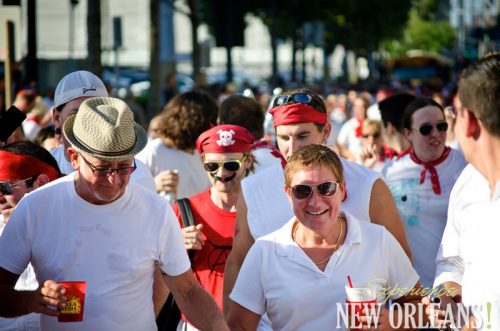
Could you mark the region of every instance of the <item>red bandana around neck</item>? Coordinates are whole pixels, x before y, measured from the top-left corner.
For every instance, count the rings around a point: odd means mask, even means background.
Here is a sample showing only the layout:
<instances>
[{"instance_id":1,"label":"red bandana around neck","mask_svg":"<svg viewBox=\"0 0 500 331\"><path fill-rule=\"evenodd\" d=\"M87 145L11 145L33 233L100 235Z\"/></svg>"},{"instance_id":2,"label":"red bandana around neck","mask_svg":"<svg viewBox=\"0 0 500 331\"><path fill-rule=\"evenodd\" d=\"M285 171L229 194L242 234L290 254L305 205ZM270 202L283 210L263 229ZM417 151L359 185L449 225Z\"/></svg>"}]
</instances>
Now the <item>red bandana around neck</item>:
<instances>
[{"instance_id":1,"label":"red bandana around neck","mask_svg":"<svg viewBox=\"0 0 500 331\"><path fill-rule=\"evenodd\" d=\"M358 125L355 130L355 136L358 138L360 138L362 135L363 117L362 119L360 116L357 116L355 117Z\"/></svg>"},{"instance_id":2,"label":"red bandana around neck","mask_svg":"<svg viewBox=\"0 0 500 331\"><path fill-rule=\"evenodd\" d=\"M435 166L441 163L450 155L451 148L446 146L441 156L437 159L433 161L429 162L425 162L419 159L416 154L413 148L410 149L409 153L411 160L420 165L424 167L420 174L420 184L423 184L425 180L427 169L430 173L431 182L433 190L435 194L439 195L441 194L441 190L440 186L439 179Z\"/></svg>"}]
</instances>

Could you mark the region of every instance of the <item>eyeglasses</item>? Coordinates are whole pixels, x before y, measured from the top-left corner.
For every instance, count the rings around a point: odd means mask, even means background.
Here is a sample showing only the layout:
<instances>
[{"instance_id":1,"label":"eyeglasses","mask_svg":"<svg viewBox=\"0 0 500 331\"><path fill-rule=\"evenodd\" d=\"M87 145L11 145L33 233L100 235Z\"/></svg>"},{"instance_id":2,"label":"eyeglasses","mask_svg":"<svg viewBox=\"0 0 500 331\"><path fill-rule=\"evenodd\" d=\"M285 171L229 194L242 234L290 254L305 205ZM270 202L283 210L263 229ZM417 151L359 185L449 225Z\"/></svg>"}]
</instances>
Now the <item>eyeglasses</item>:
<instances>
[{"instance_id":1,"label":"eyeglasses","mask_svg":"<svg viewBox=\"0 0 500 331\"><path fill-rule=\"evenodd\" d=\"M372 138L377 139L379 138L381 134L379 133L373 133L371 134L363 134L362 137L366 139L370 137L374 137Z\"/></svg>"},{"instance_id":2,"label":"eyeglasses","mask_svg":"<svg viewBox=\"0 0 500 331\"><path fill-rule=\"evenodd\" d=\"M308 198L312 195L313 188L316 188L316 191L321 195L326 197L328 196L332 196L337 192L338 183L333 181L329 181L316 185L298 184L291 187L292 193L296 199L301 200Z\"/></svg>"},{"instance_id":3,"label":"eyeglasses","mask_svg":"<svg viewBox=\"0 0 500 331\"><path fill-rule=\"evenodd\" d=\"M99 177L107 177L112 175L115 173L120 176L126 176L131 174L135 171L137 167L135 162L135 158L133 161L133 166L128 167L112 168L100 168L93 165L88 161L80 154L81 157L89 168L90 168L94 176Z\"/></svg>"},{"instance_id":4,"label":"eyeglasses","mask_svg":"<svg viewBox=\"0 0 500 331\"><path fill-rule=\"evenodd\" d=\"M283 105L290 103L296 103L309 104L311 103L313 99L312 95L311 95L307 93L295 93L295 94L279 96L275 98L273 103L273 107L275 107Z\"/></svg>"},{"instance_id":5,"label":"eyeglasses","mask_svg":"<svg viewBox=\"0 0 500 331\"><path fill-rule=\"evenodd\" d=\"M204 161L204 168L207 172L214 173L218 171L220 167L225 167L223 168L229 171L233 172L237 172L248 155L244 155L242 159L241 160L237 160L215 161Z\"/></svg>"},{"instance_id":6,"label":"eyeglasses","mask_svg":"<svg viewBox=\"0 0 500 331\"><path fill-rule=\"evenodd\" d=\"M15 182L12 183L8 182L0 182L0 193L3 195L11 195L13 191L13 188L22 183L30 180L34 177L29 177L29 178Z\"/></svg>"},{"instance_id":7,"label":"eyeglasses","mask_svg":"<svg viewBox=\"0 0 500 331\"><path fill-rule=\"evenodd\" d=\"M420 126L418 130L422 136L426 136L430 135L434 127L433 125L429 124L425 124L421 126ZM435 126L438 131L442 133L447 131L448 127L448 124L445 122L440 122L435 125Z\"/></svg>"}]
</instances>

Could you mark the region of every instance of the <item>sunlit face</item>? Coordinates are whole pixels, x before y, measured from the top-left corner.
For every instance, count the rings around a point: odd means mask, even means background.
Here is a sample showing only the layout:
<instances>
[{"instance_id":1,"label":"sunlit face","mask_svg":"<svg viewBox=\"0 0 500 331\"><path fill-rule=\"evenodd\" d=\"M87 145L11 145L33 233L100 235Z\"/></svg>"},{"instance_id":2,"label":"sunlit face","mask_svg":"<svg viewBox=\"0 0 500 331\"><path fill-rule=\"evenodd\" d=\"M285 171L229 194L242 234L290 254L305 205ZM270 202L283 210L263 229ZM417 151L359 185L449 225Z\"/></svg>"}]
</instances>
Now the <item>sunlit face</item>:
<instances>
[{"instance_id":1,"label":"sunlit face","mask_svg":"<svg viewBox=\"0 0 500 331\"><path fill-rule=\"evenodd\" d=\"M5 195L0 192L0 209L5 221L8 221L14 209L25 194L30 192L34 189L32 185L28 187L25 181L12 186L12 194ZM26 179L27 178L21 178L14 180L1 180L1 182L8 182L12 184L19 181Z\"/></svg>"},{"instance_id":2,"label":"sunlit face","mask_svg":"<svg viewBox=\"0 0 500 331\"><path fill-rule=\"evenodd\" d=\"M61 130L65 121L71 116L76 114L78 110L80 105L90 97L80 97L66 103L61 111L53 110L53 120L56 131ZM63 142L65 151L70 145L64 138L63 134L60 135L63 137ZM69 158L65 152L65 157L66 156L69 161Z\"/></svg>"},{"instance_id":3,"label":"sunlit face","mask_svg":"<svg viewBox=\"0 0 500 331\"><path fill-rule=\"evenodd\" d=\"M207 174L214 190L225 193L238 192L240 189L241 180L245 177L247 171L251 168L252 162L252 157L250 156L244 157L244 153L205 153L203 156L204 163L208 162L213 163L220 163L233 160L240 161L240 165L238 171L232 171L228 170L221 164L219 168L214 172L207 172Z\"/></svg>"},{"instance_id":4,"label":"sunlit face","mask_svg":"<svg viewBox=\"0 0 500 331\"><path fill-rule=\"evenodd\" d=\"M332 230L335 225L337 217L340 212L345 184L343 183L338 186L336 193L331 196L322 196L314 189L312 193L308 198L302 199L298 199L294 197L291 191L291 187L300 184L317 185L325 182L332 181L339 182L332 170L322 167L317 167L310 169L303 169L294 173L291 179L290 188L285 188L290 202L293 208L295 216L303 225L313 231L321 233L326 233Z\"/></svg>"},{"instance_id":5,"label":"sunlit face","mask_svg":"<svg viewBox=\"0 0 500 331\"><path fill-rule=\"evenodd\" d=\"M366 117L366 113L367 105L364 99L360 97L357 97L354 101L352 106L352 110L355 115L361 118L365 118Z\"/></svg>"},{"instance_id":6,"label":"sunlit face","mask_svg":"<svg viewBox=\"0 0 500 331\"><path fill-rule=\"evenodd\" d=\"M75 181L75 186L79 195L88 202L99 205L111 203L123 195L131 175L121 175L116 172L110 175L102 176L97 176L92 172L92 168L85 161L86 160L95 168L123 168L133 166L133 159L126 159L118 161L106 161L97 159L88 155L84 155L84 160L81 155L71 148L68 151L72 165L78 172Z\"/></svg>"},{"instance_id":7,"label":"sunlit face","mask_svg":"<svg viewBox=\"0 0 500 331\"><path fill-rule=\"evenodd\" d=\"M298 123L300 124L281 125L276 128L276 134L278 147L281 153L287 158L294 152L301 148L301 147L313 144L324 144L330 132L330 126L328 123L324 125L323 130L319 131L317 127L314 123Z\"/></svg>"},{"instance_id":8,"label":"sunlit face","mask_svg":"<svg viewBox=\"0 0 500 331\"><path fill-rule=\"evenodd\" d=\"M381 131L376 127L374 126L369 126L362 129L362 141L363 147L367 147L366 148L370 147L375 146L377 150L380 150L383 146L383 139Z\"/></svg>"},{"instance_id":9,"label":"sunlit face","mask_svg":"<svg viewBox=\"0 0 500 331\"><path fill-rule=\"evenodd\" d=\"M426 162L434 161L440 157L444 151L446 138L446 131L442 132L437 129L436 125L440 123L446 123L445 121L443 112L437 106L426 106L416 111L412 117L412 125L411 130L405 129L405 133L412 145L418 158ZM431 133L425 136L421 134L420 129L424 125L432 125L433 127Z\"/></svg>"}]
</instances>

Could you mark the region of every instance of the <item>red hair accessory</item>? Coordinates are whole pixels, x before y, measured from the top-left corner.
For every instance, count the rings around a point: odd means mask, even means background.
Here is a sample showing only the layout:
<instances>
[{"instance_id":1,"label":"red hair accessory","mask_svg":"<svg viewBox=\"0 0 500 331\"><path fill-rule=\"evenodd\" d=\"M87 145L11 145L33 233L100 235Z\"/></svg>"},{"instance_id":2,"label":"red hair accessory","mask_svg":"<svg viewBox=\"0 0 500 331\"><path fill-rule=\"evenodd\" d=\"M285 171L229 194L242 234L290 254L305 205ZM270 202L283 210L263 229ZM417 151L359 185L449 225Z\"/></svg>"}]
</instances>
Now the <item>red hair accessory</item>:
<instances>
[{"instance_id":1,"label":"red hair accessory","mask_svg":"<svg viewBox=\"0 0 500 331\"><path fill-rule=\"evenodd\" d=\"M248 132L248 130L240 126L234 125L226 125L214 126L210 129L202 133L198 138L196 142L196 146L199 153L244 153L249 152L254 141L253 135Z\"/></svg>"},{"instance_id":2,"label":"red hair accessory","mask_svg":"<svg viewBox=\"0 0 500 331\"><path fill-rule=\"evenodd\" d=\"M20 155L5 151L0 151L0 180L5 181L17 180L37 176L41 174L46 174L51 181L60 177L58 172L55 168L33 156L27 155Z\"/></svg>"},{"instance_id":3,"label":"red hair accessory","mask_svg":"<svg viewBox=\"0 0 500 331\"><path fill-rule=\"evenodd\" d=\"M278 106L274 108L269 111L274 118L274 127L282 125L297 124L302 123L306 123L327 124L327 114L318 111L314 108L309 105L301 103L296 103L294 104L289 104Z\"/></svg>"}]
</instances>

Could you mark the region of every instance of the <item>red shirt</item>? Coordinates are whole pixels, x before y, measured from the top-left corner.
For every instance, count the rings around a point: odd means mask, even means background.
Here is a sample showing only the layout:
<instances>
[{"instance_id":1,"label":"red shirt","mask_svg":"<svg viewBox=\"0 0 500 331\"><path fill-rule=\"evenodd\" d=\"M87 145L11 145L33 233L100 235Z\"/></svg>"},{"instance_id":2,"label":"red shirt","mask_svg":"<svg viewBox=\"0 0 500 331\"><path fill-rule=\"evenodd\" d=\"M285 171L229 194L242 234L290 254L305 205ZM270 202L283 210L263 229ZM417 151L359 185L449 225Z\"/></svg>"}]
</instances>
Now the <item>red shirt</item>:
<instances>
[{"instance_id":1,"label":"red shirt","mask_svg":"<svg viewBox=\"0 0 500 331\"><path fill-rule=\"evenodd\" d=\"M195 224L203 224L202 234L205 242L203 246L202 250L196 251L192 263L192 267L195 277L204 289L212 295L222 311L222 298L225 263L232 247L236 217L236 212L231 212L221 209L214 204L210 197L210 188L189 198L195 221ZM178 218L182 228L183 224L180 218L180 214L177 203L173 207L174 211Z\"/></svg>"}]
</instances>

